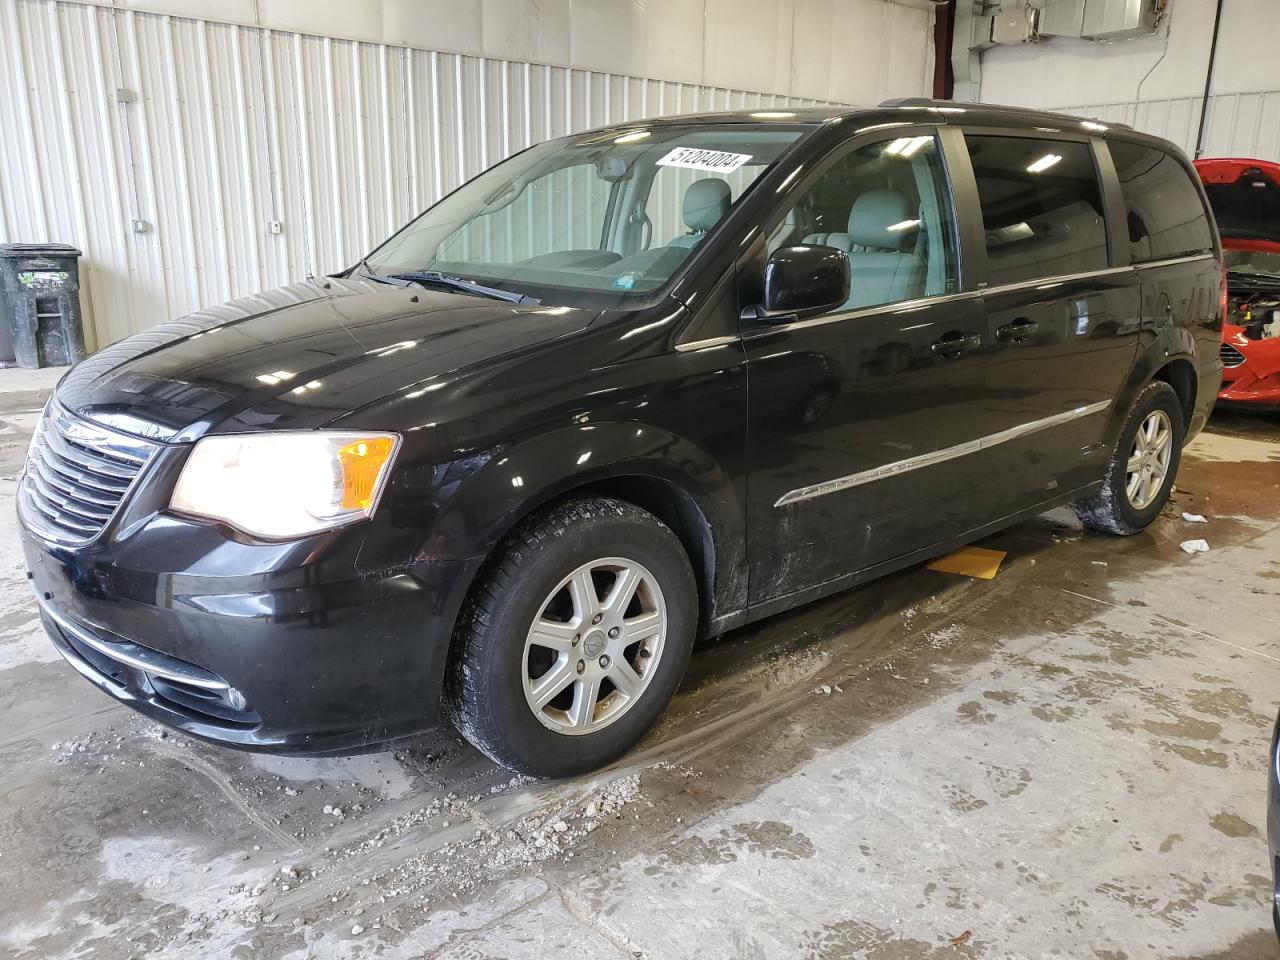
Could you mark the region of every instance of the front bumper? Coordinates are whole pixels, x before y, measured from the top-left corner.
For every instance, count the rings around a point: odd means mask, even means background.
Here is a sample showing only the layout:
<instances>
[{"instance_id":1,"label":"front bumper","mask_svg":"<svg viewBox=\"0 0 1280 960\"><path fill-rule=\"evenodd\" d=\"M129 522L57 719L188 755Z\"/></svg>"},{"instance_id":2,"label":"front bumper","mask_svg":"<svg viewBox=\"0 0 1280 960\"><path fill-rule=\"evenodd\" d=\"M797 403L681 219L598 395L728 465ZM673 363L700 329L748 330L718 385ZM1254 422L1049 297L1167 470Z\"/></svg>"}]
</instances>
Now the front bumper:
<instances>
[{"instance_id":1,"label":"front bumper","mask_svg":"<svg viewBox=\"0 0 1280 960\"><path fill-rule=\"evenodd\" d=\"M305 550L234 540L210 526L161 517L123 542L97 542L74 550L49 544L22 527L21 533L30 583L51 641L76 670L102 691L154 719L199 738L239 748L287 752L350 752L425 730L435 725L452 627L474 565L469 561L426 561L382 573L360 572L351 561L358 550L330 540L305 545Z\"/></svg>"},{"instance_id":2,"label":"front bumper","mask_svg":"<svg viewBox=\"0 0 1280 960\"><path fill-rule=\"evenodd\" d=\"M1218 399L1228 404L1242 404L1280 407L1280 338L1253 340L1246 339L1238 327L1229 327L1221 349L1224 364L1223 382Z\"/></svg>"}]
</instances>

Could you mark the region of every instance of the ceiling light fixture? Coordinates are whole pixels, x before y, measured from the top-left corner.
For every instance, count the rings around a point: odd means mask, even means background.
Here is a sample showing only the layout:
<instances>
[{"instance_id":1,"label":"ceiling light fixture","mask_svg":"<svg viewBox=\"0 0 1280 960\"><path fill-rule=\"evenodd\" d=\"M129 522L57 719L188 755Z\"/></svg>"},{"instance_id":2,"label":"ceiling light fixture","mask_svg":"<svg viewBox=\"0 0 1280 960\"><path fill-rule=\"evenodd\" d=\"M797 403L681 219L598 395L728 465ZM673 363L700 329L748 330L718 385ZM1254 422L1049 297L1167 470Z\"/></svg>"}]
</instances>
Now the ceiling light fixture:
<instances>
[{"instance_id":1,"label":"ceiling light fixture","mask_svg":"<svg viewBox=\"0 0 1280 960\"><path fill-rule=\"evenodd\" d=\"M1037 174L1046 171L1060 162L1063 158L1059 155L1050 153L1042 157L1031 164L1026 168L1029 173Z\"/></svg>"}]
</instances>

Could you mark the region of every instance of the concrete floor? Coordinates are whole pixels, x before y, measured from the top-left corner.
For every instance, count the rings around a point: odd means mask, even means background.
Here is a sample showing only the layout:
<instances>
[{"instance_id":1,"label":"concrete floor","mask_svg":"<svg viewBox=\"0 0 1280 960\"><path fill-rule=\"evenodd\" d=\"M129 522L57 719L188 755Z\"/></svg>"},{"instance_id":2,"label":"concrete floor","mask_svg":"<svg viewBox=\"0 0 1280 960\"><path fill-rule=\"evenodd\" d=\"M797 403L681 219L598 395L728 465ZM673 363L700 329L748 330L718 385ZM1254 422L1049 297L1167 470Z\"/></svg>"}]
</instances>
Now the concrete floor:
<instances>
[{"instance_id":1,"label":"concrete floor","mask_svg":"<svg viewBox=\"0 0 1280 960\"><path fill-rule=\"evenodd\" d=\"M0 389L0 957L450 958L580 956L643 958L1095 958L1275 958L1264 829L1266 749L1280 689L1280 417L1224 416L1187 453L1175 503L1147 534L1124 540L1087 535L1062 511L989 539L1010 555L995 581L977 582L916 569L738 632L697 652L687 682L659 728L617 768L572 782L532 783L495 768L449 732L423 738L393 752L326 761L256 757L196 744L137 717L90 688L59 660L34 623L13 528L12 495L37 396ZM1203 535L1212 551L1189 557L1178 542ZM1209 517L1204 526L1182 520L1183 509Z\"/></svg>"}]
</instances>

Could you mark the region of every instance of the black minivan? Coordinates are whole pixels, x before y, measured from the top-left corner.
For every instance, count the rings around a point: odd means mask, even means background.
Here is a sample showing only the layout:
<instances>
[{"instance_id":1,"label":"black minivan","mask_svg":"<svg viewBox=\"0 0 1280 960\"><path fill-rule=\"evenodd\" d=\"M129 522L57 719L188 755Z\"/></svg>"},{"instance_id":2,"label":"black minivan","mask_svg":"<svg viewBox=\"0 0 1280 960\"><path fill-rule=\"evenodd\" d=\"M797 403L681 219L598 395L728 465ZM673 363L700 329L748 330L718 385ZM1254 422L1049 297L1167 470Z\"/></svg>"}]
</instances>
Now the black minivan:
<instances>
[{"instance_id":1,"label":"black minivan","mask_svg":"<svg viewBox=\"0 0 1280 960\"><path fill-rule=\"evenodd\" d=\"M1088 527L1129 535L1150 524L1168 497L1183 445L1202 428L1219 387L1223 273L1219 242L1198 180L1181 151L1163 140L1080 118L981 105L899 100L874 109L776 110L667 118L599 129L531 147L461 186L344 273L248 297L153 329L102 350L65 376L38 423L17 498L29 576L48 633L68 662L109 696L197 737L245 749L337 752L363 748L432 727L441 710L488 756L516 770L559 777L616 759L653 724L680 682L693 642L933 556L1059 504L1073 503Z\"/></svg>"}]
</instances>

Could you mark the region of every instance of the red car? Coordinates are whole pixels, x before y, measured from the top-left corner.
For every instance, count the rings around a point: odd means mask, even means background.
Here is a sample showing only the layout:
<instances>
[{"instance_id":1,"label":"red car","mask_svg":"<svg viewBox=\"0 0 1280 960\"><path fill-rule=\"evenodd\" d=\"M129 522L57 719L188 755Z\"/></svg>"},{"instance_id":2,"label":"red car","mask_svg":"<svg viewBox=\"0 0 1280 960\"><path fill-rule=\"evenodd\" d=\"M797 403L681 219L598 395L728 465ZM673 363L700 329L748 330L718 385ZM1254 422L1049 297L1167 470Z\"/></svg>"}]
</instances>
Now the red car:
<instances>
[{"instance_id":1,"label":"red car","mask_svg":"<svg viewBox=\"0 0 1280 960\"><path fill-rule=\"evenodd\" d=\"M1205 159L1194 162L1204 184L1221 233L1227 272L1229 302L1224 322L1221 352L1225 373L1219 401L1280 407L1280 164L1253 159Z\"/></svg>"}]
</instances>

